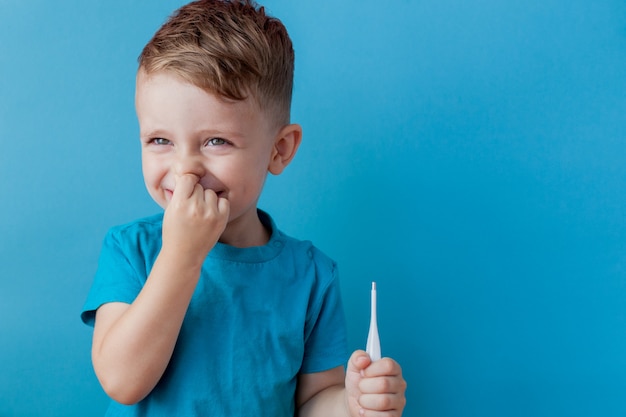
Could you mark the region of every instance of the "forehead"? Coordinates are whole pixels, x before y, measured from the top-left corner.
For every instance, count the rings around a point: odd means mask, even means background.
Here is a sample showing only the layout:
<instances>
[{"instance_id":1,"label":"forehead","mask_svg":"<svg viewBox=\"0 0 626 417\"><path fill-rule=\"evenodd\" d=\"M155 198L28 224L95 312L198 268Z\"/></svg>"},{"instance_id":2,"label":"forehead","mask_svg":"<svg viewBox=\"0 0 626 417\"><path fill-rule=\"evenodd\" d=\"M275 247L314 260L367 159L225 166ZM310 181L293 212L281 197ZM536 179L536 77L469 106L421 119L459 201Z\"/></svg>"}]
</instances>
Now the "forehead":
<instances>
[{"instance_id":1,"label":"forehead","mask_svg":"<svg viewBox=\"0 0 626 417\"><path fill-rule=\"evenodd\" d=\"M175 72L164 70L148 73L141 69L137 72L136 79L136 97L141 94L162 94L167 92L174 93L184 93L188 94L193 91L198 95L209 95L218 99L225 104L242 102L246 102L249 100L233 100L211 91L198 86L184 77Z\"/></svg>"},{"instance_id":2,"label":"forehead","mask_svg":"<svg viewBox=\"0 0 626 417\"><path fill-rule=\"evenodd\" d=\"M228 131L258 129L266 129L270 122L256 101L250 98L243 100L232 100L206 91L188 82L175 74L161 71L149 74L139 70L136 80L135 105L141 129L146 130L162 129L174 126L187 129L196 128L200 129L213 128Z\"/></svg>"},{"instance_id":3,"label":"forehead","mask_svg":"<svg viewBox=\"0 0 626 417\"><path fill-rule=\"evenodd\" d=\"M156 90L162 93L166 92L168 89L173 93L185 90L196 90L197 93L202 94L209 95L215 98L225 105L235 105L238 103L243 103L254 111L266 113L255 95L250 91L245 99L239 100L226 97L220 94L197 85L176 72L167 70L162 70L149 73L140 68L136 76L136 100L139 94L153 93Z\"/></svg>"}]
</instances>

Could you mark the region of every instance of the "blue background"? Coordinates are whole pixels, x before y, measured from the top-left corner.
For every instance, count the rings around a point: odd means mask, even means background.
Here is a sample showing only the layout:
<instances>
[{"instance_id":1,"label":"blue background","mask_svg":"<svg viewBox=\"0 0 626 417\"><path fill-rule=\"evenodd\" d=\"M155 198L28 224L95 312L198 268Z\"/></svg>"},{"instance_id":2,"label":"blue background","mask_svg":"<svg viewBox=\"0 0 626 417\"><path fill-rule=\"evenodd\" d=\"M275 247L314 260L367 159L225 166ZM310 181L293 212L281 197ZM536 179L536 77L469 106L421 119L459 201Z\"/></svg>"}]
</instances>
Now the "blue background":
<instances>
[{"instance_id":1,"label":"blue background","mask_svg":"<svg viewBox=\"0 0 626 417\"><path fill-rule=\"evenodd\" d=\"M282 176L269 179L260 206L270 211L284 231L313 241L340 263L351 348L364 347L367 334L370 280L379 282L379 323L384 353L401 361L408 384L406 417L626 416L626 4L621 0L481 0L315 1L269 0L265 3L289 28L297 54L293 120L304 125L304 142L293 164ZM109 227L158 211L143 186L133 100L136 57L148 39L180 1L0 1L0 417L100 417L107 401L92 372L89 355L91 331L77 317L91 282L103 236Z\"/></svg>"}]
</instances>

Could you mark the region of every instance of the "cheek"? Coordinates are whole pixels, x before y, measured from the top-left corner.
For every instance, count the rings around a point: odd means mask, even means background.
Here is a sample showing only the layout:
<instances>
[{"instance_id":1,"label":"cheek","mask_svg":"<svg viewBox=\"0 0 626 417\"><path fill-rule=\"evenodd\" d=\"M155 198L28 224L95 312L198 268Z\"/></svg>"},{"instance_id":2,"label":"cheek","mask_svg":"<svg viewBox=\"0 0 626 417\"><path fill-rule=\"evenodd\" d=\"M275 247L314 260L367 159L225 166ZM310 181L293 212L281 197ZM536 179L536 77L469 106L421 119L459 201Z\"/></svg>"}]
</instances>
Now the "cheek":
<instances>
[{"instance_id":1,"label":"cheek","mask_svg":"<svg viewBox=\"0 0 626 417\"><path fill-rule=\"evenodd\" d=\"M211 174L218 178L222 179L226 182L231 182L234 186L237 182L240 186L257 184L262 181L267 172L267 164L261 163L258 159L252 158L242 158L239 160L212 166L210 170Z\"/></svg>"},{"instance_id":2,"label":"cheek","mask_svg":"<svg viewBox=\"0 0 626 417\"><path fill-rule=\"evenodd\" d=\"M158 185L167 171L159 161L157 161L153 158L146 158L144 157L142 161L142 170L145 182L147 186L152 187L158 186Z\"/></svg>"},{"instance_id":3,"label":"cheek","mask_svg":"<svg viewBox=\"0 0 626 417\"><path fill-rule=\"evenodd\" d=\"M267 175L267 169L260 168L254 171L250 170L247 177L247 181L245 181L246 187L246 193L252 196L257 197L262 191Z\"/></svg>"},{"instance_id":4,"label":"cheek","mask_svg":"<svg viewBox=\"0 0 626 417\"><path fill-rule=\"evenodd\" d=\"M268 164L262 162L258 160L252 160L247 163L242 171L247 183L248 183L256 188L264 183L266 177L268 172Z\"/></svg>"},{"instance_id":5,"label":"cheek","mask_svg":"<svg viewBox=\"0 0 626 417\"><path fill-rule=\"evenodd\" d=\"M248 165L244 168L233 171L228 175L222 176L223 182L230 191L230 196L236 200L234 201L246 202L252 200L256 200L261 192L265 179L265 175L264 171L260 170L253 166Z\"/></svg>"},{"instance_id":6,"label":"cheek","mask_svg":"<svg viewBox=\"0 0 626 417\"><path fill-rule=\"evenodd\" d=\"M150 163L142 165L143 176L146 189L151 198L160 206L165 210L172 196L165 191L161 188L163 175L161 175L158 167Z\"/></svg>"}]
</instances>

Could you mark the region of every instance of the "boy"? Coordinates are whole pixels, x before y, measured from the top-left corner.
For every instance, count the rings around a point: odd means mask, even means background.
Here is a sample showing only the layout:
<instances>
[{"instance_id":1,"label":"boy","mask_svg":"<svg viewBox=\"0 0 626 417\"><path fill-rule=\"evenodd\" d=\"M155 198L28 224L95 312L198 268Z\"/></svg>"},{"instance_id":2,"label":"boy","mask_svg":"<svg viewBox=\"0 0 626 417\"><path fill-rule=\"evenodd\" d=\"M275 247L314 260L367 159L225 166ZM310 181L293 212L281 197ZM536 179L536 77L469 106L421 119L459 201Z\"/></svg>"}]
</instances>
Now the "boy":
<instances>
[{"instance_id":1,"label":"boy","mask_svg":"<svg viewBox=\"0 0 626 417\"><path fill-rule=\"evenodd\" d=\"M139 59L136 89L136 109L140 127L143 174L150 196L164 208L164 213L111 229L104 242L97 273L81 317L85 323L94 325L92 356L94 368L104 390L113 399L107 416L294 416L400 416L405 403L405 385L399 364L388 358L372 363L364 351L354 352L344 373L346 338L335 264L310 243L289 238L279 231L270 217L256 207L268 171L277 176L290 163L300 144L302 129L289 121L294 58L291 42L283 25L249 1L201 0L180 8L145 47Z\"/></svg>"}]
</instances>

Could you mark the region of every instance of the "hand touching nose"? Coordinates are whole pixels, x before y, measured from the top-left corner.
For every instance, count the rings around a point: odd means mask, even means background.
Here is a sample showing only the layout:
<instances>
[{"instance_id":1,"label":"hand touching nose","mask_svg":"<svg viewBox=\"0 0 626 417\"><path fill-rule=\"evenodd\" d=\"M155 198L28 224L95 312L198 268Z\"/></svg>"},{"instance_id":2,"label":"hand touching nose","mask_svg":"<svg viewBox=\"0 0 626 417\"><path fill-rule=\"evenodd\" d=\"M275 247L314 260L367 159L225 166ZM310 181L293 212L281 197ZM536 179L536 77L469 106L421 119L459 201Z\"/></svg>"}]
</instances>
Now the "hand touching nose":
<instances>
[{"instance_id":1,"label":"hand touching nose","mask_svg":"<svg viewBox=\"0 0 626 417\"><path fill-rule=\"evenodd\" d=\"M201 177L191 173L176 176L176 183L173 195L165 211L163 223L163 249L174 251L180 256L184 257L194 264L201 265L208 253L213 247L225 229L229 214L229 202L226 198L218 197L214 191L210 189L205 190L199 182Z\"/></svg>"},{"instance_id":2,"label":"hand touching nose","mask_svg":"<svg viewBox=\"0 0 626 417\"><path fill-rule=\"evenodd\" d=\"M203 160L202 155L193 149L180 149L177 154L173 167L173 171L176 176L182 176L186 174L192 174L201 178L207 173Z\"/></svg>"}]
</instances>

